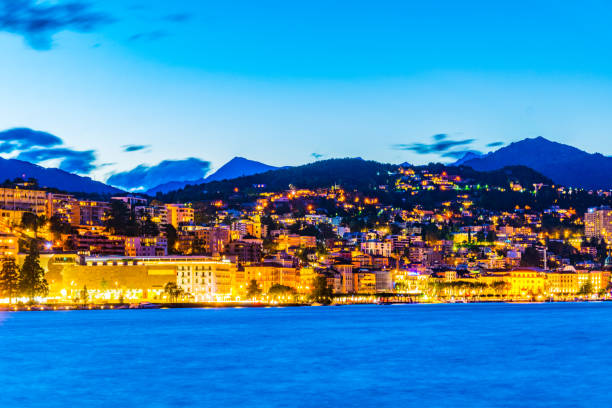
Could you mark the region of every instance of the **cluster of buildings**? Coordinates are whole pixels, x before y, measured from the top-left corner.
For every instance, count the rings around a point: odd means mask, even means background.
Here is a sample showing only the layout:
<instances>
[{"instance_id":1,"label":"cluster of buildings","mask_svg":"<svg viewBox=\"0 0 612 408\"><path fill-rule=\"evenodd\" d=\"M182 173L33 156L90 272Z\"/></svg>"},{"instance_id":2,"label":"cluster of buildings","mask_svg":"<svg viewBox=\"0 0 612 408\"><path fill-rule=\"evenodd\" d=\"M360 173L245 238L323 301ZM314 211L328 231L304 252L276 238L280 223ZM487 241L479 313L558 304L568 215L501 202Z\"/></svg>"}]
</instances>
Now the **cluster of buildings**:
<instances>
[{"instance_id":1,"label":"cluster of buildings","mask_svg":"<svg viewBox=\"0 0 612 408\"><path fill-rule=\"evenodd\" d=\"M166 285L175 282L185 301L233 301L249 299L249 286L255 281L262 299L274 288L282 287L292 300L306 300L313 290L314 278L324 278L333 294L347 302L358 297L374 300L382 296L416 300L538 300L609 296L611 260L607 251L612 242L612 211L609 207L591 208L583 215L570 208L552 207L540 213L525 206L508 212L476 207L472 191L501 187L474 185L458 176L400 167L395 184L378 186L378 191L395 191L412 195L431 190L455 192L453 199L428 207L416 205L409 209L383 204L377 195L345 190L338 186L316 190L298 189L276 192L261 192L238 204L220 200L198 203L164 203L132 195L113 197L106 201L83 200L69 194L50 192L25 186L0 188L0 255L23 259L18 242L36 238L41 244L41 261L50 288L49 299L66 301L78 299L85 287L89 298L99 301L136 300L160 301L167 298ZM136 223L154 225L153 232L120 235L108 227L115 202L121 202ZM35 231L23 224L25 213L34 214L44 221ZM530 191L515 182L509 187L516 191ZM555 228L546 227L552 218Z\"/></svg>"}]
</instances>

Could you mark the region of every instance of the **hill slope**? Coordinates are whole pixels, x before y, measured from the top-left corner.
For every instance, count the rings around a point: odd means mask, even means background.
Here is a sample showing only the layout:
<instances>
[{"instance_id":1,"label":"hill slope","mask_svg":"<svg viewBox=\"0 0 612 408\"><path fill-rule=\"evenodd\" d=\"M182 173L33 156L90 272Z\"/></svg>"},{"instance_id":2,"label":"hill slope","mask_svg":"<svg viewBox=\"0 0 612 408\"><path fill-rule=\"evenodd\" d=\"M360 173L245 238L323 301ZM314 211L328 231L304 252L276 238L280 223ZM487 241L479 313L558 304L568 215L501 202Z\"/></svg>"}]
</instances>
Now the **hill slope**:
<instances>
[{"instance_id":1,"label":"hill slope","mask_svg":"<svg viewBox=\"0 0 612 408\"><path fill-rule=\"evenodd\" d=\"M2 181L19 177L32 178L36 179L41 187L45 187L56 188L63 191L79 193L113 194L122 192L122 190L109 186L101 182L90 179L92 178L77 175L55 168L47 168L21 160L0 158L0 176Z\"/></svg>"},{"instance_id":2,"label":"hill slope","mask_svg":"<svg viewBox=\"0 0 612 408\"><path fill-rule=\"evenodd\" d=\"M555 183L570 186L581 187L587 189L612 189L612 158L597 153L591 154L567 145L550 141L542 137L537 137L516 142L479 158L474 158L463 162L463 165L469 166L480 171L489 171L499 169L503 167L521 165L529 167L552 179Z\"/></svg>"},{"instance_id":3,"label":"hill slope","mask_svg":"<svg viewBox=\"0 0 612 408\"><path fill-rule=\"evenodd\" d=\"M242 177L230 180L216 181L195 185L190 185L181 190L158 195L159 200L171 202L196 201L230 196L234 194L237 188L241 194L257 193L263 191L281 191L286 190L291 186L298 188L327 188L336 184L348 190L357 190L364 192L375 190L381 185L388 185L394 183L397 178L398 165L387 164L374 161L367 161L360 158L346 158L324 160L300 166L284 168L254 175ZM509 167L493 172L479 172L469 167L450 167L438 164L427 166L421 166L436 172L448 171L465 179L473 179L482 184L501 185L507 185L509 180L517 180L526 185L534 183L550 183L550 180L533 170L522 166ZM255 189L254 185L260 186Z\"/></svg>"}]
</instances>

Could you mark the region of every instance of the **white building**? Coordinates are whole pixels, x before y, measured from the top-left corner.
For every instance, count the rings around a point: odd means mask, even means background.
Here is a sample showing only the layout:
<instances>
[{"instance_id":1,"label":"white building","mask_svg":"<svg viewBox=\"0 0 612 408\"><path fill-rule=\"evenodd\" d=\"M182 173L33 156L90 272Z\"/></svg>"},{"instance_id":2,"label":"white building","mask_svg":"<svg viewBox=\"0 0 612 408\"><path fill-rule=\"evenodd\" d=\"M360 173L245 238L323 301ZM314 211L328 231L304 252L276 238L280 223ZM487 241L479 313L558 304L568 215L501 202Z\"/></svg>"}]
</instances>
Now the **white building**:
<instances>
[{"instance_id":1,"label":"white building","mask_svg":"<svg viewBox=\"0 0 612 408\"><path fill-rule=\"evenodd\" d=\"M392 250L392 244L391 242L375 240L368 240L360 244L361 251L367 254L380 256L387 257L391 256Z\"/></svg>"}]
</instances>

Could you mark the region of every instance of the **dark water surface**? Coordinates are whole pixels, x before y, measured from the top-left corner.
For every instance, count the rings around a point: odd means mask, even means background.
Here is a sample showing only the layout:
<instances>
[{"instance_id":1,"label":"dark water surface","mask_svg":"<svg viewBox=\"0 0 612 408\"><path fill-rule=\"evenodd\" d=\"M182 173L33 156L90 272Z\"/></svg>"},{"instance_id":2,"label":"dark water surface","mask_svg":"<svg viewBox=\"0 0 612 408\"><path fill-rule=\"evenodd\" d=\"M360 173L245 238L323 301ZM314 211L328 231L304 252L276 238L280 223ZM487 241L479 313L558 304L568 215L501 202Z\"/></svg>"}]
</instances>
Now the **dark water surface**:
<instances>
[{"instance_id":1,"label":"dark water surface","mask_svg":"<svg viewBox=\"0 0 612 408\"><path fill-rule=\"evenodd\" d=\"M128 310L0 313L0 407L281 407L612 407L612 303L579 303L575 304L482 304L218 309Z\"/></svg>"}]
</instances>

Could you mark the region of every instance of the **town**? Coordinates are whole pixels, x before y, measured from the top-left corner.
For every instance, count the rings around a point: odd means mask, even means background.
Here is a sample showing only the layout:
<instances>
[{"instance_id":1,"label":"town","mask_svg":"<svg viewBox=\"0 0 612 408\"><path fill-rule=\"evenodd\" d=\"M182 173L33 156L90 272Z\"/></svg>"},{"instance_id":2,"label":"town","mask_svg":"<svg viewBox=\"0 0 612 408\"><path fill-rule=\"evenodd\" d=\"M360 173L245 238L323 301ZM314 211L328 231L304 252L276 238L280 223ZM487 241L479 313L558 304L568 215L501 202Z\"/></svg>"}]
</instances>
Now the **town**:
<instances>
[{"instance_id":1,"label":"town","mask_svg":"<svg viewBox=\"0 0 612 408\"><path fill-rule=\"evenodd\" d=\"M0 254L3 258L0 276L0 303L7 309L39 307L107 307L161 305L251 305L461 302L530 302L610 299L612 215L609 192L576 190L541 183L523 184L517 179L490 185L477 184L469 177L449 173L453 168L396 166L386 174L386 182L363 191L336 185L306 188L292 186L273 192L264 184L252 184L245 193L243 181L228 193L193 202L168 202L162 194L157 197L128 194L99 199L39 187L34 179L6 181L0 189ZM510 209L492 203L484 208L482 193L514 194L518 197L536 197L540 194L555 194L557 204L539 210L519 201ZM596 198L603 204L578 211L573 198L580 194ZM410 197L410 205L392 204L399 197Z\"/></svg>"}]
</instances>

